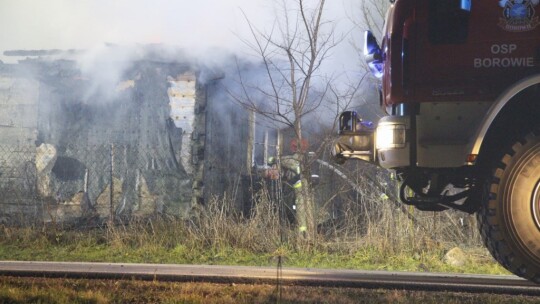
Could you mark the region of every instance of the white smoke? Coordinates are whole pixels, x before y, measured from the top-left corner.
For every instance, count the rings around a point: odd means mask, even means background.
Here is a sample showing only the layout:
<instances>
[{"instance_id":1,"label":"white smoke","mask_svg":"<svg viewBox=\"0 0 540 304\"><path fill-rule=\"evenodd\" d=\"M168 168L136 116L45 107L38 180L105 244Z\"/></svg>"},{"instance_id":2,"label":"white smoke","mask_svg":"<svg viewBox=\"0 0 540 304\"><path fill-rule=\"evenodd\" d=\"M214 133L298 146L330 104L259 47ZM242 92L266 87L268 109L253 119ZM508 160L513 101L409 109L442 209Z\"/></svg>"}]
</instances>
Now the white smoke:
<instances>
[{"instance_id":1,"label":"white smoke","mask_svg":"<svg viewBox=\"0 0 540 304\"><path fill-rule=\"evenodd\" d=\"M86 49L106 43L122 45L156 43L189 47L200 50L218 46L222 48L236 49L240 44L235 34L243 35L247 32L242 19L241 8L255 20L265 21L265 0L236 0L232 1L210 0L187 1L163 0L148 1L140 0L84 0L80 1L62 0L39 1L27 0L1 0L0 5L0 50L29 49Z\"/></svg>"},{"instance_id":2,"label":"white smoke","mask_svg":"<svg viewBox=\"0 0 540 304\"><path fill-rule=\"evenodd\" d=\"M105 101L113 99L118 91L117 87L121 81L125 70L131 66L132 62L136 55L137 48L129 47L130 48L117 47L106 45L99 45L87 50L77 57L77 61L81 72L81 77L88 81L88 86L85 91L85 96L82 96L82 100L86 101L92 97L99 94L101 98Z\"/></svg>"},{"instance_id":3,"label":"white smoke","mask_svg":"<svg viewBox=\"0 0 540 304\"><path fill-rule=\"evenodd\" d=\"M216 48L224 49L245 56L246 46L240 38L249 39L250 30L244 18L244 13L256 27L262 29L271 25L276 17L275 3L281 1L259 0L200 0L196 1L180 0L156 0L152 1L138 0L83 0L79 1L61 0L36 1L31 0L1 0L0 5L0 60L8 63L21 58L11 58L1 55L5 50L68 49L91 49L104 44L126 45L139 44L157 44L172 45L188 49L197 54L205 54L212 59L213 55L209 50ZM327 1L327 19L332 20L341 20L340 24L347 23L345 8L351 6L344 4L355 0ZM353 54L349 47L345 42L342 49L335 51L340 54ZM351 26L344 25L340 30L347 31ZM351 64L339 64L340 68Z\"/></svg>"},{"instance_id":4,"label":"white smoke","mask_svg":"<svg viewBox=\"0 0 540 304\"><path fill-rule=\"evenodd\" d=\"M268 33L277 18L282 17L275 4L280 4L282 0L200 0L196 1L182 0L82 0L78 1L61 0L36 1L32 0L0 0L0 61L13 62L22 58L1 56L3 51L10 50L70 49L83 50L76 58L84 79L88 81L88 89L84 101L98 93L111 100L115 97L117 85L129 79L121 79L133 59L141 58L141 46L158 45L162 56L174 58L180 48L189 56L196 57L199 64L204 64L212 70L234 70L233 54L245 61L261 60L247 46L245 41L253 39L245 15L256 28ZM350 42L349 35L353 26L346 11L355 6L356 0L326 1L325 20L335 21L338 40L344 34L343 42L329 53L321 73L335 76L352 72L351 78L355 78L360 70L358 54ZM212 80L223 75L201 75L201 81ZM286 4L293 7L296 1L284 0ZM261 79L258 75L250 79ZM292 16L297 11L291 10ZM170 49L168 54L162 53Z\"/></svg>"}]
</instances>

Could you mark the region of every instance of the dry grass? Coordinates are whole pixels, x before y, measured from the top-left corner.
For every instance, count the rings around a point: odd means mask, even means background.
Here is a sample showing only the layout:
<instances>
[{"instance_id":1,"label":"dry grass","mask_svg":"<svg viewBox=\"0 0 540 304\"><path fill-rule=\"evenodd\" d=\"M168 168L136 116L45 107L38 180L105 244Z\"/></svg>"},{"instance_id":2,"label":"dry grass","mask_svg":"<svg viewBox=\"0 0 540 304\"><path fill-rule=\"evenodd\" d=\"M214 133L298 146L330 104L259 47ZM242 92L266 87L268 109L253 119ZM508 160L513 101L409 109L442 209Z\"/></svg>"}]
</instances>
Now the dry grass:
<instances>
[{"instance_id":1,"label":"dry grass","mask_svg":"<svg viewBox=\"0 0 540 304\"><path fill-rule=\"evenodd\" d=\"M250 216L246 218L241 213L237 211L231 199L214 199L209 202L207 206L198 210L192 218L188 231L191 237L195 242L212 247L231 247L244 249L255 252L270 252L277 249L281 241L281 237L285 230L290 230L290 227L280 219L276 204L267 199L263 192Z\"/></svg>"},{"instance_id":2,"label":"dry grass","mask_svg":"<svg viewBox=\"0 0 540 304\"><path fill-rule=\"evenodd\" d=\"M43 260L152 263L203 264L258 265L275 265L278 256L282 256L286 266L299 267L341 268L420 271L441 271L497 274L506 272L494 261L480 244L471 227L460 225L459 213L422 213L409 209L408 214L373 191L362 196L360 204L352 202L346 206L343 217L337 222L322 222L315 238L307 242L296 233L294 226L283 217L281 202L273 200L271 195L263 187L251 215L247 217L239 213L235 207L233 199L213 199L205 206L194 211L190 219L158 218L140 219L110 227L99 228L91 230L67 230L57 226L21 228L0 227L0 259L11 260ZM444 252L455 246L461 246L469 255L469 261L462 267L449 266L443 263Z\"/></svg>"},{"instance_id":3,"label":"dry grass","mask_svg":"<svg viewBox=\"0 0 540 304\"><path fill-rule=\"evenodd\" d=\"M130 280L84 280L0 277L0 303L139 303L218 303L222 304L237 303L393 303L537 303L538 298L522 296L505 296L485 294L468 294L441 292L419 292L396 290L369 290L363 289L284 286L279 294L275 285L230 285L203 283L182 283L150 282Z\"/></svg>"},{"instance_id":4,"label":"dry grass","mask_svg":"<svg viewBox=\"0 0 540 304\"><path fill-rule=\"evenodd\" d=\"M428 212L418 211L414 207L401 204L396 198L397 188L396 182L388 177L388 173L380 170L366 174L367 167L361 166L355 170L361 173L350 172L348 176L356 176L353 182L357 187L353 197L350 185L346 183L336 183L336 176L326 176L325 180L332 181L333 195L329 196L328 200L340 200L343 213L339 221L324 232L328 239L341 240L341 244L352 246L354 251L356 246L364 247L368 246L376 248L383 253L393 255L404 253L416 253L424 251L442 250L457 246L464 248L474 248L483 246L478 230L475 216L457 211L449 210L442 212ZM319 217L324 220L326 210L320 210Z\"/></svg>"}]
</instances>

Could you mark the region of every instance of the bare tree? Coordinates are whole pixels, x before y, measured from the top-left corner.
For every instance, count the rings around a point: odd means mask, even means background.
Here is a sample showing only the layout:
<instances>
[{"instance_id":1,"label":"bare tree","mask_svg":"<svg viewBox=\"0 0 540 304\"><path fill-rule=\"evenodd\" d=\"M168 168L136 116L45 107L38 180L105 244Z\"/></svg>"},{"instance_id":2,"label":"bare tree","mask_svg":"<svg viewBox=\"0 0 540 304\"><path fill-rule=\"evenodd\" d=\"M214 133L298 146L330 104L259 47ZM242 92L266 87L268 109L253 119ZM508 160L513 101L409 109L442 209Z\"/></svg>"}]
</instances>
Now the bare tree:
<instances>
[{"instance_id":1,"label":"bare tree","mask_svg":"<svg viewBox=\"0 0 540 304\"><path fill-rule=\"evenodd\" d=\"M242 71L237 63L239 80L242 94L234 94L233 98L250 110L282 126L293 129L298 151L291 157L298 163L300 191L295 191L300 197L300 202L297 198L297 216L300 233L304 238L312 239L316 230L316 221L314 215L314 205L313 190L311 182L310 161L301 146L304 141L303 120L330 99L340 96L332 84L333 75L325 75L322 68L324 62L330 55L330 51L343 39L335 36L335 24L324 19L325 0L283 0L276 2L277 14L276 19L269 31L263 31L255 27L252 21L246 15L245 18L251 31L251 40L243 40L257 55L262 62L266 84L254 83L242 75Z\"/></svg>"},{"instance_id":2,"label":"bare tree","mask_svg":"<svg viewBox=\"0 0 540 304\"><path fill-rule=\"evenodd\" d=\"M385 14L390 4L390 0L363 0L360 5L361 17L360 21L355 23L360 29L372 31L375 36L380 38L382 35Z\"/></svg>"}]
</instances>

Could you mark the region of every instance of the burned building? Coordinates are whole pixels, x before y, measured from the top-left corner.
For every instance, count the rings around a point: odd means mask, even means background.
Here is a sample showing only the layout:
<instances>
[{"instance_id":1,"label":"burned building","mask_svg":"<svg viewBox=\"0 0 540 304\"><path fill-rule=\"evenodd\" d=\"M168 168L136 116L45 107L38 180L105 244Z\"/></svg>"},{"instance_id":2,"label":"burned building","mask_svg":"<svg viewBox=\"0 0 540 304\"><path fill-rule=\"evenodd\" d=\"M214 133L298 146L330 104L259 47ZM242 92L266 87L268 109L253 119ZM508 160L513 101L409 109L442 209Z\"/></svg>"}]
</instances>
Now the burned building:
<instances>
[{"instance_id":1,"label":"burned building","mask_svg":"<svg viewBox=\"0 0 540 304\"><path fill-rule=\"evenodd\" d=\"M179 53L165 57L146 52L128 60L97 60L86 66L68 56L44 56L40 53L13 64L0 64L0 192L0 223L41 220L62 222L95 219L143 217L156 214L186 216L194 204L201 204L215 196L249 187L250 155L248 144L250 133L249 114L229 98L220 83L224 73L203 67ZM29 55L24 52L11 52L10 55Z\"/></svg>"}]
</instances>

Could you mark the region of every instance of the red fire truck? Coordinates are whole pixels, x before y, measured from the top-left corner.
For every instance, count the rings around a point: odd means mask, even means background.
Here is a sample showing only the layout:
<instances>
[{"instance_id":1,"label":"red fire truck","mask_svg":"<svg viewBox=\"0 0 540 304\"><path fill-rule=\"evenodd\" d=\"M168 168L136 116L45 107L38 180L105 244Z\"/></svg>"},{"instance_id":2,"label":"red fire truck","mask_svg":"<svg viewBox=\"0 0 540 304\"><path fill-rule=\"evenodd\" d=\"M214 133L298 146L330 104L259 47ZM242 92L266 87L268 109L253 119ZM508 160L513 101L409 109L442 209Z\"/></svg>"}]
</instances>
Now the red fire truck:
<instances>
[{"instance_id":1,"label":"red fire truck","mask_svg":"<svg viewBox=\"0 0 540 304\"><path fill-rule=\"evenodd\" d=\"M340 117L339 135L332 152L338 160L355 159L364 160L395 171L401 183L399 197L403 203L414 206L421 210L442 211L450 208L477 214L481 233L489 250L502 265L515 274L540 283L540 0L393 0L387 15L380 47L372 33L365 34L365 56L372 73L381 80L380 90L381 104L388 114L377 122L373 129L354 111L343 112ZM460 191L447 191L451 187Z\"/></svg>"}]
</instances>

